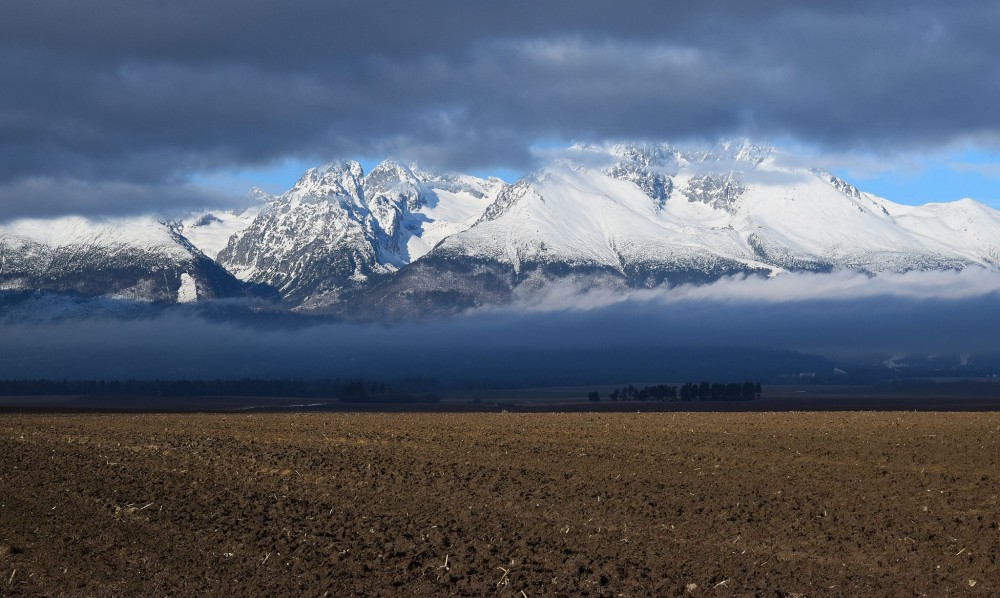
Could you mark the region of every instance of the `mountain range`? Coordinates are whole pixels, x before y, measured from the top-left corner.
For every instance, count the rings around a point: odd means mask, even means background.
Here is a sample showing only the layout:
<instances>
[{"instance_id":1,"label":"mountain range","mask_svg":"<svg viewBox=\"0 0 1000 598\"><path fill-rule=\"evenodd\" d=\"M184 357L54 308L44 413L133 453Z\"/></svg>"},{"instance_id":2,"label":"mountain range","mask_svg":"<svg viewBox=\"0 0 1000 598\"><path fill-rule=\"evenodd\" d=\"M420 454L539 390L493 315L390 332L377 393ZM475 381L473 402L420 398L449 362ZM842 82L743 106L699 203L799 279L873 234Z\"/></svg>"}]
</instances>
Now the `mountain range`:
<instances>
[{"instance_id":1,"label":"mountain range","mask_svg":"<svg viewBox=\"0 0 1000 598\"><path fill-rule=\"evenodd\" d=\"M267 298L282 308L362 319L392 319L453 312L484 305L505 303L564 280L582 288L630 289L705 283L733 274L779 276L786 272L854 270L869 273L1000 267L1000 212L970 199L908 207L865 192L825 171L797 166L771 147L736 141L693 150L662 144L576 145L547 166L512 183L457 173L432 173L396 160L385 160L367 173L355 161L339 161L308 170L291 189L278 196L252 190L241 210L206 210L177 221L137 218L96 220L79 217L19 220L0 225L0 291L6 294L45 293L163 303L252 296Z\"/></svg>"}]
</instances>

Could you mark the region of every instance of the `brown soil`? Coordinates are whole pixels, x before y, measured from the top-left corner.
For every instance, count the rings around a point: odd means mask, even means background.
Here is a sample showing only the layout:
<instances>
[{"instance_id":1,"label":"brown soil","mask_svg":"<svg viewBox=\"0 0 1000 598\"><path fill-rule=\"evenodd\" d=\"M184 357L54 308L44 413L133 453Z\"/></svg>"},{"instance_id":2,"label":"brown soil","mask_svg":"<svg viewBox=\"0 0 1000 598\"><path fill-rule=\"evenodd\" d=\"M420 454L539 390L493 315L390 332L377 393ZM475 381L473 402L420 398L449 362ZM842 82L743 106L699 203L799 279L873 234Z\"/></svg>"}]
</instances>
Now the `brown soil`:
<instances>
[{"instance_id":1,"label":"brown soil","mask_svg":"<svg viewBox=\"0 0 1000 598\"><path fill-rule=\"evenodd\" d=\"M883 596L1000 595L999 414L873 413L474 414L0 415L0 595L327 595L672 596Z\"/></svg>"}]
</instances>

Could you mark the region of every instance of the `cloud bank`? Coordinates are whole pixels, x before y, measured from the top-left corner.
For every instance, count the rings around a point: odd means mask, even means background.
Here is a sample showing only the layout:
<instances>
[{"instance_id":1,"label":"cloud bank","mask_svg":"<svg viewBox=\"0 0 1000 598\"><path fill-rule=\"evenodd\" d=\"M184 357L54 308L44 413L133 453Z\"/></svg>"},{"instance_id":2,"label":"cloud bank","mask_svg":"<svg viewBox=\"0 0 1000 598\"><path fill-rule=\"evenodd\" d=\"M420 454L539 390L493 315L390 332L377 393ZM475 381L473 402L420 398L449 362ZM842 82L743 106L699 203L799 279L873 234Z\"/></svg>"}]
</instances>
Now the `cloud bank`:
<instances>
[{"instance_id":1,"label":"cloud bank","mask_svg":"<svg viewBox=\"0 0 1000 598\"><path fill-rule=\"evenodd\" d=\"M626 6L594 0L489 4L447 0L433 3L221 0L208 4L184 0L166 3L102 0L93 2L9 0L0 27L0 218L21 215L36 195L49 199L62 184L65 202L48 201L52 210L83 212L141 211L179 201L168 189L193 173L261 167L287 159L323 160L338 156L403 155L429 165L458 169L531 166L531 146L540 140L665 139L714 139L720 136L785 137L833 151L909 151L969 141L996 148L1000 130L996 109L1000 89L994 58L1000 53L1000 7L978 2L849 2L806 4L784 0L677 4L642 0ZM96 187L122 183L145 186L136 199L114 194L105 201L81 199L75 188L81 181ZM24 181L49 180L42 192Z\"/></svg>"},{"instance_id":2,"label":"cloud bank","mask_svg":"<svg viewBox=\"0 0 1000 598\"><path fill-rule=\"evenodd\" d=\"M842 271L830 273L782 273L769 278L743 275L730 276L708 284L686 284L671 288L625 291L577 286L572 280L553 284L519 298L510 306L484 308L484 311L542 312L567 311L588 311L625 303L665 306L710 302L718 304L740 305L862 300L880 298L888 300L961 300L1000 295L1000 273L970 266L962 270L890 272L874 276L852 271Z\"/></svg>"},{"instance_id":3,"label":"cloud bank","mask_svg":"<svg viewBox=\"0 0 1000 598\"><path fill-rule=\"evenodd\" d=\"M424 375L448 381L484 383L602 383L706 377L775 376L802 371L832 370L833 364L875 364L899 355L964 355L974 363L1000 364L996 342L1000 334L1000 299L993 275L942 273L893 276L887 279L818 274L797 280L728 280L698 288L682 288L660 294L636 294L611 300L590 293L571 299L569 290L551 294L547 306L521 304L475 312L451 319L393 326L361 325L298 318L282 321L221 317L180 308L163 315L122 320L102 317L38 321L16 318L0 326L0 377L338 377L396 378ZM810 359L789 351L822 356Z\"/></svg>"}]
</instances>

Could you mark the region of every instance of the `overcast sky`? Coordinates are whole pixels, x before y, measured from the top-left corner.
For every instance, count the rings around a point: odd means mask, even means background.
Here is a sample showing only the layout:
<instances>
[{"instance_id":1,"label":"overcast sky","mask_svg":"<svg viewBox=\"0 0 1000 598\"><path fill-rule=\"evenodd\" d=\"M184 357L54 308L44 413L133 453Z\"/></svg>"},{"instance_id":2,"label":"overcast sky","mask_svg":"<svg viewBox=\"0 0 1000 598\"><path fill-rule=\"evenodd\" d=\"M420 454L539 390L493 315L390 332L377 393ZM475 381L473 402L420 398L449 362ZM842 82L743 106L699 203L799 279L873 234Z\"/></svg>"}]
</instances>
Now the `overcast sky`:
<instances>
[{"instance_id":1,"label":"overcast sky","mask_svg":"<svg viewBox=\"0 0 1000 598\"><path fill-rule=\"evenodd\" d=\"M679 141L744 136L814 153L821 165L849 175L864 188L902 202L974 196L1000 207L1000 93L1000 4L977 2L653 2L562 1L540 2L261 0L4 0L0 28L0 217L71 212L91 214L172 210L225 201L232 190L254 180L281 186L302 166L339 157L374 158L392 154L433 166L513 175L534 165L533 146L617 138Z\"/></svg>"}]
</instances>

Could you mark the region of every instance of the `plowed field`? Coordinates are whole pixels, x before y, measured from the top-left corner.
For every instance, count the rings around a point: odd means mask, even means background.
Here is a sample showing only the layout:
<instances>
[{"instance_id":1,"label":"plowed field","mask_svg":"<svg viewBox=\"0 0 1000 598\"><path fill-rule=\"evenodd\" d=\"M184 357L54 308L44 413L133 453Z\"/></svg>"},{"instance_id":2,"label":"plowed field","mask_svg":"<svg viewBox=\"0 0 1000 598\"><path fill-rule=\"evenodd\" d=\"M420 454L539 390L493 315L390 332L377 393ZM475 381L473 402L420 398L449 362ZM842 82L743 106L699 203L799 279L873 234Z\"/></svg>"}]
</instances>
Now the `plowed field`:
<instances>
[{"instance_id":1,"label":"plowed field","mask_svg":"<svg viewBox=\"0 0 1000 598\"><path fill-rule=\"evenodd\" d=\"M0 596L260 595L666 596L885 596L1000 595L1000 415L967 413L851 413L472 414L0 415Z\"/></svg>"}]
</instances>

